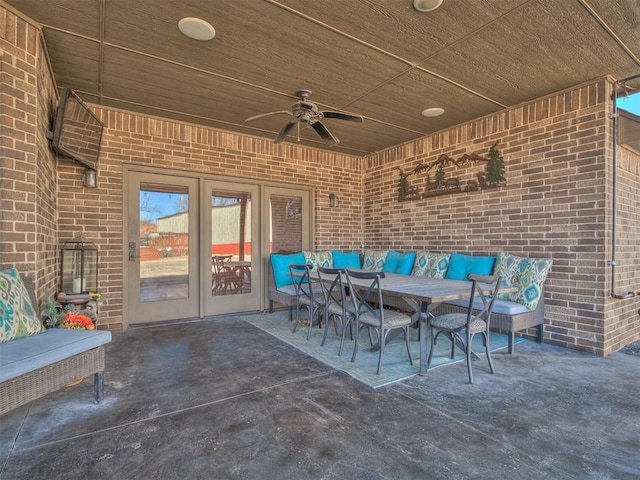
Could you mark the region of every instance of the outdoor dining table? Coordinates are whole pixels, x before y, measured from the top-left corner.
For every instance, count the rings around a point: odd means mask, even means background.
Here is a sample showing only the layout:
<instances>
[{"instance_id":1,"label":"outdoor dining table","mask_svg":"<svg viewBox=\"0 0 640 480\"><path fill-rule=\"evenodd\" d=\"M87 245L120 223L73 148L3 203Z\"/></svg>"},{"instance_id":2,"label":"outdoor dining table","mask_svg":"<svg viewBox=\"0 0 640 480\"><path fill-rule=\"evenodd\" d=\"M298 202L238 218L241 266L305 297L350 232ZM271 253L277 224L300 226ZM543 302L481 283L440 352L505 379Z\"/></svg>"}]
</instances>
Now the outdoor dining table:
<instances>
[{"instance_id":1,"label":"outdoor dining table","mask_svg":"<svg viewBox=\"0 0 640 480\"><path fill-rule=\"evenodd\" d=\"M417 305L420 313L427 313L442 303L453 300L469 298L471 288L469 281L441 279L419 276L413 276L385 273L380 282L382 293L404 299L408 306L415 310ZM427 362L428 356L426 335L427 315L420 315L420 375L427 374ZM369 282L365 280L350 278L353 286L368 286ZM517 287L501 287L500 293L517 290ZM411 300L417 303L414 306Z\"/></svg>"}]
</instances>

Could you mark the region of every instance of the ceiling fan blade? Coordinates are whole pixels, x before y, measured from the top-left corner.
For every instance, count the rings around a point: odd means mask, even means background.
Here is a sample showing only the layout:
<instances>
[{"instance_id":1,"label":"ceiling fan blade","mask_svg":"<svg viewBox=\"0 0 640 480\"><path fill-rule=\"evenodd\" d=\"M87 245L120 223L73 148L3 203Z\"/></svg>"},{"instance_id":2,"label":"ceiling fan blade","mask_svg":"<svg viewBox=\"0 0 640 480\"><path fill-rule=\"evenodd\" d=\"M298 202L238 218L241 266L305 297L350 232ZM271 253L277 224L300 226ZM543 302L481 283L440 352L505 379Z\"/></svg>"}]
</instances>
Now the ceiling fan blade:
<instances>
[{"instance_id":1,"label":"ceiling fan blade","mask_svg":"<svg viewBox=\"0 0 640 480\"><path fill-rule=\"evenodd\" d=\"M277 114L287 114L292 116L292 113L288 111L272 111L274 112L270 112L261 114L255 116L249 117L245 120L245 122L249 122L266 116Z\"/></svg>"},{"instance_id":2,"label":"ceiling fan blade","mask_svg":"<svg viewBox=\"0 0 640 480\"><path fill-rule=\"evenodd\" d=\"M284 125L276 138L275 137L274 143L279 143L283 142L288 134L295 125L296 125L297 121L290 121Z\"/></svg>"},{"instance_id":3,"label":"ceiling fan blade","mask_svg":"<svg viewBox=\"0 0 640 480\"><path fill-rule=\"evenodd\" d=\"M361 116L353 115L345 113L333 111L325 111L321 113L324 118L331 118L350 121L359 123L363 123L363 117Z\"/></svg>"},{"instance_id":4,"label":"ceiling fan blade","mask_svg":"<svg viewBox=\"0 0 640 480\"><path fill-rule=\"evenodd\" d=\"M339 143L339 140L331 134L327 128L319 121L310 124L313 129L317 132L327 145L335 145Z\"/></svg>"}]
</instances>

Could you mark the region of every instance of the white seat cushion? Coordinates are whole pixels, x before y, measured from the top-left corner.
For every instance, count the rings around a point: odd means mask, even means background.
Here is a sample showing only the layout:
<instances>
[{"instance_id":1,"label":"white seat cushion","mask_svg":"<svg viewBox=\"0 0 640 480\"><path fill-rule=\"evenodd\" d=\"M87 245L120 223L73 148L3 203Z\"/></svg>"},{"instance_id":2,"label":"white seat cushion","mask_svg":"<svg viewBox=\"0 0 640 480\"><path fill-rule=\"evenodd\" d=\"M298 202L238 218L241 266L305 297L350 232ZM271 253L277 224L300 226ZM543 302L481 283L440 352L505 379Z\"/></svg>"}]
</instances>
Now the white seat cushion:
<instances>
[{"instance_id":1,"label":"white seat cushion","mask_svg":"<svg viewBox=\"0 0 640 480\"><path fill-rule=\"evenodd\" d=\"M0 344L0 381L5 381L33 371L105 344L111 342L111 332L104 330L74 330L55 328L48 330L41 334L20 338Z\"/></svg>"},{"instance_id":2,"label":"white seat cushion","mask_svg":"<svg viewBox=\"0 0 640 480\"><path fill-rule=\"evenodd\" d=\"M500 299L496 299L493 309L493 313L509 315L513 315L530 312L528 308L516 302ZM463 299L458 300L452 300L445 303L448 304L466 308L468 307L469 300ZM474 302L474 309L481 310L483 306L482 300L478 298Z\"/></svg>"}]
</instances>

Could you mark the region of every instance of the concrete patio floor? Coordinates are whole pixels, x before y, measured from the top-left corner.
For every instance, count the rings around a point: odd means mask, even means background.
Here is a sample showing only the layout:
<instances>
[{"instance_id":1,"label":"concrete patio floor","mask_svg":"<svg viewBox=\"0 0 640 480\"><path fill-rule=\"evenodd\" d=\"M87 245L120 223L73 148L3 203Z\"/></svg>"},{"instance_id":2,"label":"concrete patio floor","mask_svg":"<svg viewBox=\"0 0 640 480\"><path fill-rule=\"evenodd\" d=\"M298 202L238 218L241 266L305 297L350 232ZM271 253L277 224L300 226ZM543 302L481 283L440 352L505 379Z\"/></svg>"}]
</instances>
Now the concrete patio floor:
<instances>
[{"instance_id":1,"label":"concrete patio floor","mask_svg":"<svg viewBox=\"0 0 640 480\"><path fill-rule=\"evenodd\" d=\"M115 335L107 350L104 404L92 404L92 379L56 392L0 417L0 479L39 479L424 479L640 479L640 357L619 353L603 358L529 341L516 346L516 354L494 353L497 374L489 374L484 362L474 362L474 385L468 385L465 363L444 367L396 384L374 390L294 349L238 318L230 317L129 330ZM310 341L321 341L318 332Z\"/></svg>"}]
</instances>

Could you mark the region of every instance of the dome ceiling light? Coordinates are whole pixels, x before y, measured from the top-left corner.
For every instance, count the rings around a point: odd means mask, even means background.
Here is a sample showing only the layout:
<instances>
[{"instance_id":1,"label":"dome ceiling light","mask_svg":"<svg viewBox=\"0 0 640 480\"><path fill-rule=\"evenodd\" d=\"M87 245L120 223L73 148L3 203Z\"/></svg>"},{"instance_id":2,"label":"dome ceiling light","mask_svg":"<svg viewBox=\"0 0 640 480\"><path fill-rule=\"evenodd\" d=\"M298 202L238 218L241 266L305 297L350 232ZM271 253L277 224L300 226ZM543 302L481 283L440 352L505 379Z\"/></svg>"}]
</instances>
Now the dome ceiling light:
<instances>
[{"instance_id":1,"label":"dome ceiling light","mask_svg":"<svg viewBox=\"0 0 640 480\"><path fill-rule=\"evenodd\" d=\"M191 17L182 18L178 23L178 28L184 35L190 38L201 41L207 41L213 39L216 33L212 25L202 19Z\"/></svg>"},{"instance_id":2,"label":"dome ceiling light","mask_svg":"<svg viewBox=\"0 0 640 480\"><path fill-rule=\"evenodd\" d=\"M414 0L413 5L414 9L420 12L430 12L438 8L442 4L443 0Z\"/></svg>"},{"instance_id":3,"label":"dome ceiling light","mask_svg":"<svg viewBox=\"0 0 640 480\"><path fill-rule=\"evenodd\" d=\"M443 108L435 107L431 107L433 108L428 108L422 111L421 114L424 117L436 117L441 115L445 112Z\"/></svg>"}]
</instances>

